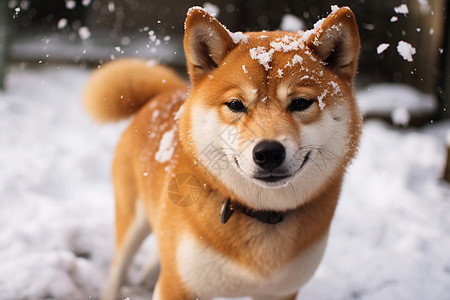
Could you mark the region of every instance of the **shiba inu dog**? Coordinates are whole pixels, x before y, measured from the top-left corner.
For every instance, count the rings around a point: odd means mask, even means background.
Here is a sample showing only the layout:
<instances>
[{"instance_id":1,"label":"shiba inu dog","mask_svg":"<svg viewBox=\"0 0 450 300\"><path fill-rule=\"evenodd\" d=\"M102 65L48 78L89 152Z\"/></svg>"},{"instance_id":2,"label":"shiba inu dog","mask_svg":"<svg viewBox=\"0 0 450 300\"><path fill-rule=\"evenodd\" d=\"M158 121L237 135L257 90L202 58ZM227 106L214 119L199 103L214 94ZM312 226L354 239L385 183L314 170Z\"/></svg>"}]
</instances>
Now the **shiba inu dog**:
<instances>
[{"instance_id":1,"label":"shiba inu dog","mask_svg":"<svg viewBox=\"0 0 450 300\"><path fill-rule=\"evenodd\" d=\"M125 59L109 63L94 72L85 89L85 107L98 121L112 121L137 113L118 143L112 169L116 203L116 228L115 253L103 299L116 299L128 265L143 239L152 232L156 237L161 268L152 299L210 299L216 297L252 296L256 299L295 299L299 290L313 275L322 258L346 167L355 155L360 133L361 119L354 97L353 85L360 45L355 17L350 9L333 6L331 15L315 24L315 29L304 32L263 32L231 33L213 17L200 7L189 9L185 25L184 45L191 82L190 86L168 68L141 60Z\"/></svg>"}]
</instances>

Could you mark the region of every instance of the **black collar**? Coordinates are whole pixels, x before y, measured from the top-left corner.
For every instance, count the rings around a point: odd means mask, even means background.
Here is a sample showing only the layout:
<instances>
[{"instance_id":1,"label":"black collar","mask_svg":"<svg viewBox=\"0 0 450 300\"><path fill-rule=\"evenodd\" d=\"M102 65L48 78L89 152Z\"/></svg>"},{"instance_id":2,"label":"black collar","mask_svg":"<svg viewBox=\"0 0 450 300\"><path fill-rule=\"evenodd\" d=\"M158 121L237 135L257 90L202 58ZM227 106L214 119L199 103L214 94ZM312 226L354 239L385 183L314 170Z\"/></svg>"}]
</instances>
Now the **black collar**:
<instances>
[{"instance_id":1,"label":"black collar","mask_svg":"<svg viewBox=\"0 0 450 300\"><path fill-rule=\"evenodd\" d=\"M234 212L234 211L238 210L248 216L256 219L261 222L274 225L283 221L285 213L273 211L262 211L254 210L243 205L239 204L232 204L229 197L223 204L221 209L220 220L222 224L226 223Z\"/></svg>"}]
</instances>

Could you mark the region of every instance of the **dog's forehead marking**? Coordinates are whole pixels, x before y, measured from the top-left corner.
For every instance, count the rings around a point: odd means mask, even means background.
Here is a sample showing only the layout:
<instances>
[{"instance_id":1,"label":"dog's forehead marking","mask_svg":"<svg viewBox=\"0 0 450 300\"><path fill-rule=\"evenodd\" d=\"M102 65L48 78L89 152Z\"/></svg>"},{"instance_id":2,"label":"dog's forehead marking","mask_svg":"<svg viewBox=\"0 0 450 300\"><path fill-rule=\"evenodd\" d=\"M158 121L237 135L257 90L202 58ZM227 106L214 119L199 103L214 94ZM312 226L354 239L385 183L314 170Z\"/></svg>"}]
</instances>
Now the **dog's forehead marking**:
<instances>
[{"instance_id":1,"label":"dog's forehead marking","mask_svg":"<svg viewBox=\"0 0 450 300\"><path fill-rule=\"evenodd\" d=\"M292 84L290 80L288 81L284 80L286 81L279 82L281 83L277 86L276 93L278 99L282 100L287 99L292 92Z\"/></svg>"},{"instance_id":2,"label":"dog's forehead marking","mask_svg":"<svg viewBox=\"0 0 450 300\"><path fill-rule=\"evenodd\" d=\"M242 89L244 93L246 98L249 102L249 103L253 103L258 100L257 99L260 93L260 90L255 86L253 84L247 83L242 86Z\"/></svg>"}]
</instances>

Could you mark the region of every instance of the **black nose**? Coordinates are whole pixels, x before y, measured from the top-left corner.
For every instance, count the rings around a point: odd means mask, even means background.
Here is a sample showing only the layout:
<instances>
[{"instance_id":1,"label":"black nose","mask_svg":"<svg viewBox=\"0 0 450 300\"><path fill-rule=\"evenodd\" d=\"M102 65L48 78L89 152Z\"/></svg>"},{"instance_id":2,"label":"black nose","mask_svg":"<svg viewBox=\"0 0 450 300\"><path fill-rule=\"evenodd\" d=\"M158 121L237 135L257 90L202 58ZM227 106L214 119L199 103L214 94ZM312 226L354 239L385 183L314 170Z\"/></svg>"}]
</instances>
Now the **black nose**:
<instances>
[{"instance_id":1,"label":"black nose","mask_svg":"<svg viewBox=\"0 0 450 300\"><path fill-rule=\"evenodd\" d=\"M253 150L253 159L255 163L261 167L266 170L271 171L282 164L285 158L285 154L286 154L284 146L280 143L276 141L262 141L255 146Z\"/></svg>"}]
</instances>

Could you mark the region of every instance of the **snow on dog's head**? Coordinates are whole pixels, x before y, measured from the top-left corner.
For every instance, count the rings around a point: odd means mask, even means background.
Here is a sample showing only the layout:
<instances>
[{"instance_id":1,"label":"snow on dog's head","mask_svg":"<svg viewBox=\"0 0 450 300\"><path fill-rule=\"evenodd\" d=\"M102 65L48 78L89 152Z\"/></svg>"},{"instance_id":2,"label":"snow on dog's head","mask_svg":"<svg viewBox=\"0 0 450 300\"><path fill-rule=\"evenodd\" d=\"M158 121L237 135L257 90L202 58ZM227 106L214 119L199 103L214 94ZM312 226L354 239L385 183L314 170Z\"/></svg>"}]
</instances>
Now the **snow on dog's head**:
<instances>
[{"instance_id":1,"label":"snow on dog's head","mask_svg":"<svg viewBox=\"0 0 450 300\"><path fill-rule=\"evenodd\" d=\"M353 14L350 9L333 7L333 12L312 30L298 33L277 31L240 33L238 39L214 18L201 8L192 8L186 18L184 43L192 87L181 122L183 145L193 153L207 171L249 206L258 209L285 210L297 207L327 187L343 171L355 152L359 134L360 118L353 94L353 79L356 72L359 44L357 28Z\"/></svg>"}]
</instances>

